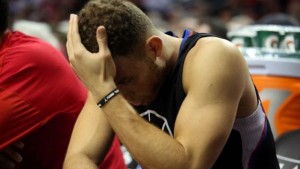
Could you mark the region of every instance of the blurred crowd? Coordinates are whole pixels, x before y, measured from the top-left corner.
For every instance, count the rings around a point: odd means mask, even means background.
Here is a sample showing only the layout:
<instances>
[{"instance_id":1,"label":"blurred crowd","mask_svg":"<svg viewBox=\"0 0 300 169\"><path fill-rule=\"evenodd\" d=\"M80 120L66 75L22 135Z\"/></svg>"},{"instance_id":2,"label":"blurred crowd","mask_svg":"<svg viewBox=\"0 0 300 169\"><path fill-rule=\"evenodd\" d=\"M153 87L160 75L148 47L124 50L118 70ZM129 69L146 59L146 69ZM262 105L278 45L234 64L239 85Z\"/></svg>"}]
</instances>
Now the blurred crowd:
<instances>
[{"instance_id":1,"label":"blurred crowd","mask_svg":"<svg viewBox=\"0 0 300 169\"><path fill-rule=\"evenodd\" d=\"M226 38L226 32L248 25L262 22L267 23L270 18L276 16L279 21L281 17L290 22L285 24L299 25L300 19L300 0L131 0L147 13L156 25L164 31L170 30L174 31L177 35L181 36L181 32L186 28L189 28L199 32L205 32L212 33L220 37ZM25 33L28 26L29 32L47 40L51 43L65 52L64 46L68 24L69 13L77 13L86 2L88 0L11 0L11 8L13 20L12 26L15 29L21 29ZM51 35L55 37L46 37ZM31 29L35 26L35 30Z\"/></svg>"}]
</instances>

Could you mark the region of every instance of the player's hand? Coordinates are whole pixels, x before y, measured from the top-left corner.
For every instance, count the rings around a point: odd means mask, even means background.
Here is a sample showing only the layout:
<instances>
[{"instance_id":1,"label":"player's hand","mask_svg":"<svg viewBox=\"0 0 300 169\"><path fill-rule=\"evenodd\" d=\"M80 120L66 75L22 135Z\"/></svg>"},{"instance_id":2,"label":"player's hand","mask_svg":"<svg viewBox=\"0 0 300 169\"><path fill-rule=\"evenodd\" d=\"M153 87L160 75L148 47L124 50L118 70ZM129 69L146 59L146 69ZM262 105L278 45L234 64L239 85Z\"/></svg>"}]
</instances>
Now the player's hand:
<instances>
[{"instance_id":1,"label":"player's hand","mask_svg":"<svg viewBox=\"0 0 300 169\"><path fill-rule=\"evenodd\" d=\"M17 151L17 149L22 149L24 146L25 145L21 142L16 142L15 144L11 145L12 146L6 148L0 152L0 169L11 169L15 168L15 167L18 163L22 162L22 157Z\"/></svg>"},{"instance_id":2,"label":"player's hand","mask_svg":"<svg viewBox=\"0 0 300 169\"><path fill-rule=\"evenodd\" d=\"M67 39L67 50L69 57L70 62L72 67L85 85L93 94L95 98L95 94L102 95L97 97L103 97L109 92L115 88L116 86L114 82L114 78L116 74L116 68L109 49L107 43L107 36L106 31L104 26L99 26L95 33L99 47L99 53L92 53L87 50L82 43L81 40L78 29L78 17L73 14L70 17L69 27Z\"/></svg>"}]
</instances>

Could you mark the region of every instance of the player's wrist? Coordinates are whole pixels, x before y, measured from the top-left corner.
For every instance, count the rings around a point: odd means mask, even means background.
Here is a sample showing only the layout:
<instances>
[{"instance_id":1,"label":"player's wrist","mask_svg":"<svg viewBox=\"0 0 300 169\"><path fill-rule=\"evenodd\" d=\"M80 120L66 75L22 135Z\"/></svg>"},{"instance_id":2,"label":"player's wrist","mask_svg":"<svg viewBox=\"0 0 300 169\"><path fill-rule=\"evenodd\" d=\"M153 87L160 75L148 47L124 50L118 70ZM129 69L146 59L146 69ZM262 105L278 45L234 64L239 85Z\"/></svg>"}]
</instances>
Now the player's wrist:
<instances>
[{"instance_id":1,"label":"player's wrist","mask_svg":"<svg viewBox=\"0 0 300 169\"><path fill-rule=\"evenodd\" d=\"M94 98L97 103L111 92L117 88L115 84L113 83L106 83L108 84L99 85L91 91L92 94Z\"/></svg>"},{"instance_id":2,"label":"player's wrist","mask_svg":"<svg viewBox=\"0 0 300 169\"><path fill-rule=\"evenodd\" d=\"M101 108L106 105L106 102L107 104L110 100L114 99L114 97L118 95L120 92L118 88L116 88L114 89L103 97L103 98L98 101L97 104L98 107Z\"/></svg>"}]
</instances>

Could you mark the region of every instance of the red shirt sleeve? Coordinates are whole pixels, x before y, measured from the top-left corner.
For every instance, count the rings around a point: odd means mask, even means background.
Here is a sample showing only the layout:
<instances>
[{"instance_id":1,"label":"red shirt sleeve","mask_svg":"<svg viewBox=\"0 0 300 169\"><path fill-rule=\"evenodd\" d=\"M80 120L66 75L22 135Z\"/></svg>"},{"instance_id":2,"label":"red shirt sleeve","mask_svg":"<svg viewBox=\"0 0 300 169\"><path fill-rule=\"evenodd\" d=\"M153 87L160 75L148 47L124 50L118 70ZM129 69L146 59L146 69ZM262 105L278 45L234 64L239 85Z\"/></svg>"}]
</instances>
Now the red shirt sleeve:
<instances>
[{"instance_id":1,"label":"red shirt sleeve","mask_svg":"<svg viewBox=\"0 0 300 169\"><path fill-rule=\"evenodd\" d=\"M18 32L8 34L5 38L4 44L0 49L0 126L0 150L4 147L13 142L34 131L56 116L67 114L68 117L72 116L75 119L85 103L87 92L71 68L63 55L57 50L45 42Z\"/></svg>"}]
</instances>

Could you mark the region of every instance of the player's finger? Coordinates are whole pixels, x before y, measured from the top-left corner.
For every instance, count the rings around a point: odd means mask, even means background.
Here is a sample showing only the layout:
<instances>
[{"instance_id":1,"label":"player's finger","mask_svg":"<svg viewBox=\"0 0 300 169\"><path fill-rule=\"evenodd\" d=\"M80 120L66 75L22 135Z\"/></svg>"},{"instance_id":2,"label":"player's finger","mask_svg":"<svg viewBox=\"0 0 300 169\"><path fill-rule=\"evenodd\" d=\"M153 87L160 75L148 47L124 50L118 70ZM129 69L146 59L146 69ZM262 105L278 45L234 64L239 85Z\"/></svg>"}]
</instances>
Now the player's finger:
<instances>
[{"instance_id":1,"label":"player's finger","mask_svg":"<svg viewBox=\"0 0 300 169\"><path fill-rule=\"evenodd\" d=\"M19 149L23 149L24 147L24 143L21 141L19 141L15 143L14 142L14 146L18 148Z\"/></svg>"},{"instance_id":2,"label":"player's finger","mask_svg":"<svg viewBox=\"0 0 300 169\"><path fill-rule=\"evenodd\" d=\"M74 55L74 54L71 41L71 26L72 16L70 15L69 23L68 27L67 40L66 45L67 53L69 57L69 61L71 59L73 59Z\"/></svg>"},{"instance_id":3,"label":"player's finger","mask_svg":"<svg viewBox=\"0 0 300 169\"><path fill-rule=\"evenodd\" d=\"M70 28L71 26L70 37L70 43L71 43L69 47L71 47L71 54L75 55L74 56L74 57L81 56L84 51L86 50L81 41L80 34L79 36L78 21L78 16L74 14L71 14L71 21Z\"/></svg>"},{"instance_id":4,"label":"player's finger","mask_svg":"<svg viewBox=\"0 0 300 169\"><path fill-rule=\"evenodd\" d=\"M23 159L21 155L17 152L14 150L10 148L7 148L2 151L7 154L10 158L16 162L20 163Z\"/></svg>"},{"instance_id":5,"label":"player's finger","mask_svg":"<svg viewBox=\"0 0 300 169\"><path fill-rule=\"evenodd\" d=\"M0 154L0 169L11 169L15 168L15 166L14 162L13 162L5 156L2 154Z\"/></svg>"},{"instance_id":6,"label":"player's finger","mask_svg":"<svg viewBox=\"0 0 300 169\"><path fill-rule=\"evenodd\" d=\"M105 54L106 55L110 55L110 51L108 47L107 39L107 35L106 30L104 26L99 26L97 29L97 41L99 46L99 50L100 52Z\"/></svg>"}]
</instances>

